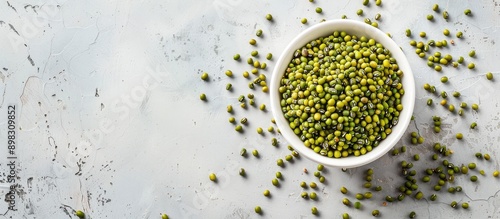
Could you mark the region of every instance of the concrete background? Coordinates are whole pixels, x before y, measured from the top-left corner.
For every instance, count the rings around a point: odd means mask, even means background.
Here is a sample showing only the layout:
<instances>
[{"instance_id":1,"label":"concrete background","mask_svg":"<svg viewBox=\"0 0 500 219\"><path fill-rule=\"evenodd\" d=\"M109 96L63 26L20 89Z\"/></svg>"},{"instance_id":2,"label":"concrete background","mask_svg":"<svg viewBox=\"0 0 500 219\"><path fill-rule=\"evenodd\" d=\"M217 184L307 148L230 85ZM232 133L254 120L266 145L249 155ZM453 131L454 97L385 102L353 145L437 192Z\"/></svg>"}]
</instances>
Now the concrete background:
<instances>
[{"instance_id":1,"label":"concrete background","mask_svg":"<svg viewBox=\"0 0 500 219\"><path fill-rule=\"evenodd\" d=\"M16 207L18 211L7 211L8 203L0 203L0 212L6 212L1 218L74 218L73 209L83 209L89 218L159 218L162 212L174 218L338 218L346 211L354 218L370 218L372 209L380 209L383 218L404 218L413 210L421 218L500 218L499 181L491 173L498 168L498 144L500 135L498 86L500 49L500 4L499 0L461 1L384 1L380 8L372 0L367 8L358 1L289 1L197 0L175 1L138 0L82 1L0 1L0 113L0 146L1 197L9 193L7 147L7 106L16 106ZM298 159L282 168L276 166L276 160L289 154L286 141L277 133L256 134L255 128L271 126L271 111L261 111L251 105L244 111L238 105L237 96L254 92L257 105L269 103L269 96L259 90L251 91L241 73L252 69L244 63L251 51L257 48L262 60L269 51L275 55L264 72L269 77L280 52L296 34L323 19L339 19L344 13L349 19L362 20L373 17L380 12L379 29L391 34L407 55L416 78L417 94L415 117L399 146L407 144L409 151L399 156L386 155L370 165L349 170L345 173L336 168L327 168L323 174L327 179L325 184L318 183L318 201L301 199L299 183L317 181L313 174L316 164L304 158ZM450 194L442 189L436 202L427 201L436 179L429 184L419 183L425 200L416 201L412 197L382 206L385 195L398 196L396 190L403 181L398 167L400 160L411 160L412 154L419 153L422 160L414 162L418 180L423 176L422 169L439 165L430 159L433 142L445 144L456 152L448 159L456 165L474 162L487 173L482 177L476 169L468 174L479 175L479 182L471 183L467 176L457 176L453 186L463 186L463 193ZM404 32L409 27L417 41L419 31L427 31L427 39L453 39L455 44L442 49L442 53L465 57L466 63L476 62L476 69L445 67L442 73L437 73L415 54ZM440 98L420 89L425 82L435 85L438 91L461 92L461 99L447 98L457 106L462 101L479 104L480 111L466 110L463 118L449 112L438 104ZM375 170L373 184L384 187L370 200L362 200L362 210L346 207L340 202L346 196L354 203L354 193L369 191L362 188L364 172L369 166ZM243 134L235 132L225 108L230 104L234 106L237 120L246 116L250 121ZM427 139L423 145L410 145L409 132L417 131ZM439 115L443 118L442 133L432 133L432 115ZM447 22L430 8L436 2L451 15ZM248 150L259 149L260 157L243 158L238 154L243 146ZM452 209L448 204L453 201L470 203L470 209ZM278 189L271 182L277 170L285 176ZM476 160L475 152L490 153L492 161ZM216 184L207 179L210 172L218 173L220 181ZM210 74L210 82L200 81L200 74L205 71ZM231 69L236 76L231 80L224 75L225 69ZM257 204L263 208L263 215L256 215L253 209ZM271 137L276 137L280 143L277 149L270 144ZM346 186L351 192L345 196L338 191L341 186ZM449 28L454 37L446 37L442 33L443 28ZM238 170L243 167L247 171L247 178L239 177ZM318 207L320 214L314 217L310 212L313 205ZM444 74L451 79L446 85L438 81ZM207 93L208 102L199 101L199 93ZM231 59L236 52L242 55L241 63ZM492 71L496 78L489 82L484 75ZM431 96L435 100L432 108L424 104ZM267 199L261 193L268 188L273 196ZM475 59L466 56L471 49L477 50ZM254 36L257 29L263 29L263 39ZM463 40L454 38L456 31L464 32ZM259 40L256 48L247 43L252 38ZM273 23L264 19L268 12L274 16ZM224 85L233 83L233 92L227 92ZM458 131L466 136L459 142L455 137ZM470 7L473 16L464 16L463 11ZM426 14L435 14L433 23L426 19ZM299 22L304 16L310 21L305 26ZM472 131L469 126L475 120L479 126ZM316 14L315 7L323 7L323 14ZM357 9L364 9L364 16L356 16Z\"/></svg>"}]
</instances>

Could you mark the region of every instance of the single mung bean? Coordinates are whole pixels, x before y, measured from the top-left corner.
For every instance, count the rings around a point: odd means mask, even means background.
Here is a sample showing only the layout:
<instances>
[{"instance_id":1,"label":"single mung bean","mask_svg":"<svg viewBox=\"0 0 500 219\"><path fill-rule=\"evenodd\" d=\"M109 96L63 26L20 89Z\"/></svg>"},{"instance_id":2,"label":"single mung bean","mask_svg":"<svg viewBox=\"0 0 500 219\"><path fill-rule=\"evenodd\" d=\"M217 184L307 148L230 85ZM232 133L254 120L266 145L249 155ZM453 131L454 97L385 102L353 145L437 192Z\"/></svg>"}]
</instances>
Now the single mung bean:
<instances>
[{"instance_id":1,"label":"single mung bean","mask_svg":"<svg viewBox=\"0 0 500 219\"><path fill-rule=\"evenodd\" d=\"M202 72L201 79L203 80L207 80L209 76L208 73L204 72L203 74Z\"/></svg>"},{"instance_id":2,"label":"single mung bean","mask_svg":"<svg viewBox=\"0 0 500 219\"><path fill-rule=\"evenodd\" d=\"M267 20L271 21L273 18L274 17L270 14L267 14L266 17Z\"/></svg>"},{"instance_id":3,"label":"single mung bean","mask_svg":"<svg viewBox=\"0 0 500 219\"><path fill-rule=\"evenodd\" d=\"M456 37L458 38L462 38L463 37L463 33L460 31L456 33Z\"/></svg>"},{"instance_id":4,"label":"single mung bean","mask_svg":"<svg viewBox=\"0 0 500 219\"><path fill-rule=\"evenodd\" d=\"M476 168L476 164L474 163L469 163L468 166L469 169L475 169Z\"/></svg>"},{"instance_id":5,"label":"single mung bean","mask_svg":"<svg viewBox=\"0 0 500 219\"><path fill-rule=\"evenodd\" d=\"M273 56L272 53L268 53L266 56L267 61L268 60L271 60Z\"/></svg>"},{"instance_id":6,"label":"single mung bean","mask_svg":"<svg viewBox=\"0 0 500 219\"><path fill-rule=\"evenodd\" d=\"M415 199L419 200L423 198L424 197L424 193L423 193L419 191L419 193L418 191L416 195L415 193Z\"/></svg>"},{"instance_id":7,"label":"single mung bean","mask_svg":"<svg viewBox=\"0 0 500 219\"><path fill-rule=\"evenodd\" d=\"M363 14L363 10L362 9L358 9L356 13L359 17L360 16Z\"/></svg>"},{"instance_id":8,"label":"single mung bean","mask_svg":"<svg viewBox=\"0 0 500 219\"><path fill-rule=\"evenodd\" d=\"M447 98L447 92L446 91L442 91L440 95L441 95L442 98Z\"/></svg>"},{"instance_id":9,"label":"single mung bean","mask_svg":"<svg viewBox=\"0 0 500 219\"><path fill-rule=\"evenodd\" d=\"M468 209L469 208L469 204L465 202L463 203L461 204L463 205L461 205L463 209Z\"/></svg>"},{"instance_id":10,"label":"single mung bean","mask_svg":"<svg viewBox=\"0 0 500 219\"><path fill-rule=\"evenodd\" d=\"M235 122L235 118L234 117L230 117L229 120L230 123L234 123Z\"/></svg>"},{"instance_id":11,"label":"single mung bean","mask_svg":"<svg viewBox=\"0 0 500 219\"><path fill-rule=\"evenodd\" d=\"M461 133L457 133L456 136L457 139L463 139L463 134Z\"/></svg>"},{"instance_id":12,"label":"single mung bean","mask_svg":"<svg viewBox=\"0 0 500 219\"><path fill-rule=\"evenodd\" d=\"M248 118L243 117L240 121L241 124L246 124L248 120L246 119Z\"/></svg>"},{"instance_id":13,"label":"single mung bean","mask_svg":"<svg viewBox=\"0 0 500 219\"><path fill-rule=\"evenodd\" d=\"M413 157L415 161L418 161L420 158L421 157L417 154L416 153Z\"/></svg>"},{"instance_id":14,"label":"single mung bean","mask_svg":"<svg viewBox=\"0 0 500 219\"><path fill-rule=\"evenodd\" d=\"M477 111L479 107L477 103L476 105L475 103L471 105L471 107L473 110Z\"/></svg>"},{"instance_id":15,"label":"single mung bean","mask_svg":"<svg viewBox=\"0 0 500 219\"><path fill-rule=\"evenodd\" d=\"M438 10L439 12L439 5L438 4L434 4L432 8L432 10L437 12Z\"/></svg>"},{"instance_id":16,"label":"single mung bean","mask_svg":"<svg viewBox=\"0 0 500 219\"><path fill-rule=\"evenodd\" d=\"M324 183L326 179L324 176L320 176L319 178L319 182L322 183Z\"/></svg>"},{"instance_id":17,"label":"single mung bean","mask_svg":"<svg viewBox=\"0 0 500 219\"><path fill-rule=\"evenodd\" d=\"M309 195L309 199L310 198L314 200L317 199L317 194L315 192L311 192Z\"/></svg>"},{"instance_id":18,"label":"single mung bean","mask_svg":"<svg viewBox=\"0 0 500 219\"><path fill-rule=\"evenodd\" d=\"M409 218L415 218L416 216L416 214L413 210L411 213L410 211Z\"/></svg>"},{"instance_id":19,"label":"single mung bean","mask_svg":"<svg viewBox=\"0 0 500 219\"><path fill-rule=\"evenodd\" d=\"M217 179L216 175L214 174L216 173L211 173L210 172L209 177L210 180L215 182Z\"/></svg>"},{"instance_id":20,"label":"single mung bean","mask_svg":"<svg viewBox=\"0 0 500 219\"><path fill-rule=\"evenodd\" d=\"M253 156L258 157L259 155L258 149L257 151L255 148L252 152L252 154Z\"/></svg>"},{"instance_id":21,"label":"single mung bean","mask_svg":"<svg viewBox=\"0 0 500 219\"><path fill-rule=\"evenodd\" d=\"M444 76L442 77L441 78L441 82L444 83L448 82L448 77Z\"/></svg>"},{"instance_id":22,"label":"single mung bean","mask_svg":"<svg viewBox=\"0 0 500 219\"><path fill-rule=\"evenodd\" d=\"M430 181L430 177L428 176L424 176L422 179L423 182L429 182Z\"/></svg>"},{"instance_id":23,"label":"single mung bean","mask_svg":"<svg viewBox=\"0 0 500 219\"><path fill-rule=\"evenodd\" d=\"M270 191L268 190L264 190L263 195L267 197L270 196Z\"/></svg>"},{"instance_id":24,"label":"single mung bean","mask_svg":"<svg viewBox=\"0 0 500 219\"><path fill-rule=\"evenodd\" d=\"M258 37L262 36L263 32L261 29L258 29L256 32L256 36L258 36Z\"/></svg>"},{"instance_id":25,"label":"single mung bean","mask_svg":"<svg viewBox=\"0 0 500 219\"><path fill-rule=\"evenodd\" d=\"M258 134L262 134L263 133L263 129L260 127L259 127L256 129Z\"/></svg>"},{"instance_id":26,"label":"single mung bean","mask_svg":"<svg viewBox=\"0 0 500 219\"><path fill-rule=\"evenodd\" d=\"M260 206L256 206L254 209L254 210L257 214L261 214L262 212L262 208Z\"/></svg>"},{"instance_id":27,"label":"single mung bean","mask_svg":"<svg viewBox=\"0 0 500 219\"><path fill-rule=\"evenodd\" d=\"M362 4L366 6L367 5L369 4L369 0L363 0L363 3Z\"/></svg>"},{"instance_id":28,"label":"single mung bean","mask_svg":"<svg viewBox=\"0 0 500 219\"><path fill-rule=\"evenodd\" d=\"M276 178L282 178L282 173L278 171L279 172L276 172L275 176L276 174Z\"/></svg>"},{"instance_id":29,"label":"single mung bean","mask_svg":"<svg viewBox=\"0 0 500 219\"><path fill-rule=\"evenodd\" d=\"M342 203L347 206L350 206L351 204L350 200L347 198L343 198Z\"/></svg>"},{"instance_id":30,"label":"single mung bean","mask_svg":"<svg viewBox=\"0 0 500 219\"><path fill-rule=\"evenodd\" d=\"M272 146L277 146L278 144L278 142L276 138L272 138L271 141Z\"/></svg>"},{"instance_id":31,"label":"single mung bean","mask_svg":"<svg viewBox=\"0 0 500 219\"><path fill-rule=\"evenodd\" d=\"M403 201L406 196L404 195L406 194L402 194L398 195L398 199L397 197L398 201Z\"/></svg>"},{"instance_id":32,"label":"single mung bean","mask_svg":"<svg viewBox=\"0 0 500 219\"><path fill-rule=\"evenodd\" d=\"M316 13L322 13L322 8L320 7L318 7L315 9Z\"/></svg>"},{"instance_id":33,"label":"single mung bean","mask_svg":"<svg viewBox=\"0 0 500 219\"><path fill-rule=\"evenodd\" d=\"M264 111L266 109L266 105L265 104L261 104L259 107L260 110Z\"/></svg>"},{"instance_id":34,"label":"single mung bean","mask_svg":"<svg viewBox=\"0 0 500 219\"><path fill-rule=\"evenodd\" d=\"M274 127L273 126L269 126L268 128L268 132L274 132Z\"/></svg>"},{"instance_id":35,"label":"single mung bean","mask_svg":"<svg viewBox=\"0 0 500 219\"><path fill-rule=\"evenodd\" d=\"M468 55L471 57L474 57L475 55L475 50L471 50Z\"/></svg>"},{"instance_id":36,"label":"single mung bean","mask_svg":"<svg viewBox=\"0 0 500 219\"><path fill-rule=\"evenodd\" d=\"M470 9L466 9L465 11L464 9L464 14L467 15L471 15L471 10Z\"/></svg>"},{"instance_id":37,"label":"single mung bean","mask_svg":"<svg viewBox=\"0 0 500 219\"><path fill-rule=\"evenodd\" d=\"M492 80L493 78L493 74L491 72L487 72L489 73L486 73L486 77L488 80Z\"/></svg>"},{"instance_id":38,"label":"single mung bean","mask_svg":"<svg viewBox=\"0 0 500 219\"><path fill-rule=\"evenodd\" d=\"M260 64L260 68L262 69L266 69L267 65L267 64L263 62L263 63Z\"/></svg>"},{"instance_id":39,"label":"single mung bean","mask_svg":"<svg viewBox=\"0 0 500 219\"><path fill-rule=\"evenodd\" d=\"M250 55L254 57L258 55L258 51L257 50L253 50L251 53L252 54ZM255 68L256 63L260 64L257 60L255 61L252 60L252 64L251 62L250 64L254 65Z\"/></svg>"},{"instance_id":40,"label":"single mung bean","mask_svg":"<svg viewBox=\"0 0 500 219\"><path fill-rule=\"evenodd\" d=\"M443 14L443 17L445 20L448 19L449 15L447 11L443 11L442 16Z\"/></svg>"},{"instance_id":41,"label":"single mung bean","mask_svg":"<svg viewBox=\"0 0 500 219\"><path fill-rule=\"evenodd\" d=\"M251 75L247 72L249 71L244 71L242 75L243 75L244 78L249 78L247 77Z\"/></svg>"},{"instance_id":42,"label":"single mung bean","mask_svg":"<svg viewBox=\"0 0 500 219\"><path fill-rule=\"evenodd\" d=\"M83 211L79 210L78 209L75 213L75 215L79 218L85 218L85 215ZM165 215L167 219L168 219L168 216L165 214L162 215L162 219L164 219L164 216L163 215Z\"/></svg>"},{"instance_id":43,"label":"single mung bean","mask_svg":"<svg viewBox=\"0 0 500 219\"><path fill-rule=\"evenodd\" d=\"M354 204L354 208L359 209L361 208L361 203L359 202L355 202Z\"/></svg>"},{"instance_id":44,"label":"single mung bean","mask_svg":"<svg viewBox=\"0 0 500 219\"><path fill-rule=\"evenodd\" d=\"M360 193L357 193L355 197L355 198L359 200L363 200L364 199L364 195Z\"/></svg>"},{"instance_id":45,"label":"single mung bean","mask_svg":"<svg viewBox=\"0 0 500 219\"><path fill-rule=\"evenodd\" d=\"M500 174L500 172L497 170L496 169L493 173L494 178L495 177L498 177Z\"/></svg>"},{"instance_id":46,"label":"single mung bean","mask_svg":"<svg viewBox=\"0 0 500 219\"><path fill-rule=\"evenodd\" d=\"M419 36L423 38L426 37L426 32L420 32Z\"/></svg>"},{"instance_id":47,"label":"single mung bean","mask_svg":"<svg viewBox=\"0 0 500 219\"><path fill-rule=\"evenodd\" d=\"M476 182L478 180L477 176L474 175L470 177L470 179L472 182Z\"/></svg>"},{"instance_id":48,"label":"single mung bean","mask_svg":"<svg viewBox=\"0 0 500 219\"><path fill-rule=\"evenodd\" d=\"M201 95L200 93L200 100L205 101L206 99L206 94L202 93Z\"/></svg>"},{"instance_id":49,"label":"single mung bean","mask_svg":"<svg viewBox=\"0 0 500 219\"><path fill-rule=\"evenodd\" d=\"M490 160L490 155L488 154L484 154L483 156L485 160Z\"/></svg>"},{"instance_id":50,"label":"single mung bean","mask_svg":"<svg viewBox=\"0 0 500 219\"><path fill-rule=\"evenodd\" d=\"M420 144L424 143L425 139L421 136L420 135L417 139L417 143Z\"/></svg>"},{"instance_id":51,"label":"single mung bean","mask_svg":"<svg viewBox=\"0 0 500 219\"><path fill-rule=\"evenodd\" d=\"M428 14L426 18L428 19L426 20L433 20L434 18L435 17L431 14Z\"/></svg>"},{"instance_id":52,"label":"single mung bean","mask_svg":"<svg viewBox=\"0 0 500 219\"><path fill-rule=\"evenodd\" d=\"M443 32L443 33L445 36L449 36L450 35L450 31L448 29L444 29Z\"/></svg>"},{"instance_id":53,"label":"single mung bean","mask_svg":"<svg viewBox=\"0 0 500 219\"><path fill-rule=\"evenodd\" d=\"M230 84L229 82L226 86L226 90L231 90L232 86L231 82Z\"/></svg>"},{"instance_id":54,"label":"single mung bean","mask_svg":"<svg viewBox=\"0 0 500 219\"><path fill-rule=\"evenodd\" d=\"M377 13L374 18L375 20L379 20L381 17L382 16L378 13Z\"/></svg>"},{"instance_id":55,"label":"single mung bean","mask_svg":"<svg viewBox=\"0 0 500 219\"><path fill-rule=\"evenodd\" d=\"M257 43L255 39L250 39L249 42L250 45L255 45Z\"/></svg>"},{"instance_id":56,"label":"single mung bean","mask_svg":"<svg viewBox=\"0 0 500 219\"><path fill-rule=\"evenodd\" d=\"M227 107L227 111L228 113L232 113L233 112L233 108L232 105L228 105Z\"/></svg>"},{"instance_id":57,"label":"single mung bean","mask_svg":"<svg viewBox=\"0 0 500 219\"><path fill-rule=\"evenodd\" d=\"M226 70L225 72L226 76L231 77L233 76L233 72L230 70Z\"/></svg>"},{"instance_id":58,"label":"single mung bean","mask_svg":"<svg viewBox=\"0 0 500 219\"><path fill-rule=\"evenodd\" d=\"M480 170L479 173L484 176L485 175L485 171L484 170Z\"/></svg>"},{"instance_id":59,"label":"single mung bean","mask_svg":"<svg viewBox=\"0 0 500 219\"><path fill-rule=\"evenodd\" d=\"M450 204L450 205L452 208L456 208L458 203L456 201L452 201Z\"/></svg>"},{"instance_id":60,"label":"single mung bean","mask_svg":"<svg viewBox=\"0 0 500 219\"><path fill-rule=\"evenodd\" d=\"M307 18L302 18L301 21L302 24L306 24L307 22Z\"/></svg>"},{"instance_id":61,"label":"single mung bean","mask_svg":"<svg viewBox=\"0 0 500 219\"><path fill-rule=\"evenodd\" d=\"M342 215L342 219L350 219L350 217L348 213L343 213Z\"/></svg>"},{"instance_id":62,"label":"single mung bean","mask_svg":"<svg viewBox=\"0 0 500 219\"><path fill-rule=\"evenodd\" d=\"M311 182L309 185L310 187L314 189L317 188L317 184L315 182Z\"/></svg>"},{"instance_id":63,"label":"single mung bean","mask_svg":"<svg viewBox=\"0 0 500 219\"><path fill-rule=\"evenodd\" d=\"M385 197L385 200L388 202L393 202L394 201L393 197L388 195L388 196Z\"/></svg>"},{"instance_id":64,"label":"single mung bean","mask_svg":"<svg viewBox=\"0 0 500 219\"><path fill-rule=\"evenodd\" d=\"M245 169L244 168L240 168L239 173L240 176L245 176L246 174Z\"/></svg>"},{"instance_id":65,"label":"single mung bean","mask_svg":"<svg viewBox=\"0 0 500 219\"><path fill-rule=\"evenodd\" d=\"M380 216L380 211L378 210L373 210L372 212L372 216L376 217Z\"/></svg>"},{"instance_id":66,"label":"single mung bean","mask_svg":"<svg viewBox=\"0 0 500 219\"><path fill-rule=\"evenodd\" d=\"M347 194L348 191L346 187L341 187L340 191L341 191L342 194Z\"/></svg>"},{"instance_id":67,"label":"single mung bean","mask_svg":"<svg viewBox=\"0 0 500 219\"><path fill-rule=\"evenodd\" d=\"M477 124L478 123L475 122L471 123L470 127L471 129L475 129L477 125Z\"/></svg>"},{"instance_id":68,"label":"single mung bean","mask_svg":"<svg viewBox=\"0 0 500 219\"><path fill-rule=\"evenodd\" d=\"M455 193L456 191L457 190L453 187L449 187L448 190L449 193Z\"/></svg>"},{"instance_id":69,"label":"single mung bean","mask_svg":"<svg viewBox=\"0 0 500 219\"><path fill-rule=\"evenodd\" d=\"M454 112L455 110L455 106L452 104L451 103L448 107L448 109L450 112Z\"/></svg>"},{"instance_id":70,"label":"single mung bean","mask_svg":"<svg viewBox=\"0 0 500 219\"><path fill-rule=\"evenodd\" d=\"M459 97L462 95L457 91L455 91L452 93L453 97Z\"/></svg>"},{"instance_id":71,"label":"single mung bean","mask_svg":"<svg viewBox=\"0 0 500 219\"><path fill-rule=\"evenodd\" d=\"M366 188L371 188L372 186L373 185L369 182L365 182L367 183L364 183L363 187Z\"/></svg>"},{"instance_id":72,"label":"single mung bean","mask_svg":"<svg viewBox=\"0 0 500 219\"><path fill-rule=\"evenodd\" d=\"M244 95L240 95L238 98L239 103L240 102L244 102L245 100L245 96Z\"/></svg>"},{"instance_id":73,"label":"single mung bean","mask_svg":"<svg viewBox=\"0 0 500 219\"><path fill-rule=\"evenodd\" d=\"M382 4L382 0L376 0L375 3L378 7L379 6Z\"/></svg>"},{"instance_id":74,"label":"single mung bean","mask_svg":"<svg viewBox=\"0 0 500 219\"><path fill-rule=\"evenodd\" d=\"M317 206L316 208L315 206L311 208L311 213L314 215L318 214L318 211Z\"/></svg>"},{"instance_id":75,"label":"single mung bean","mask_svg":"<svg viewBox=\"0 0 500 219\"><path fill-rule=\"evenodd\" d=\"M275 178L272 180L272 184L275 186L279 186L279 182L277 178Z\"/></svg>"},{"instance_id":76,"label":"single mung bean","mask_svg":"<svg viewBox=\"0 0 500 219\"><path fill-rule=\"evenodd\" d=\"M406 29L405 33L407 37L410 37L411 35L411 30L410 29ZM416 44L416 43L414 40L415 44ZM411 40L410 43L411 45Z\"/></svg>"},{"instance_id":77,"label":"single mung bean","mask_svg":"<svg viewBox=\"0 0 500 219\"><path fill-rule=\"evenodd\" d=\"M308 198L308 193L306 192L302 192L301 195L301 197L305 199Z\"/></svg>"},{"instance_id":78,"label":"single mung bean","mask_svg":"<svg viewBox=\"0 0 500 219\"><path fill-rule=\"evenodd\" d=\"M301 188L302 187L303 188L307 188L307 183L303 181L300 183Z\"/></svg>"}]
</instances>

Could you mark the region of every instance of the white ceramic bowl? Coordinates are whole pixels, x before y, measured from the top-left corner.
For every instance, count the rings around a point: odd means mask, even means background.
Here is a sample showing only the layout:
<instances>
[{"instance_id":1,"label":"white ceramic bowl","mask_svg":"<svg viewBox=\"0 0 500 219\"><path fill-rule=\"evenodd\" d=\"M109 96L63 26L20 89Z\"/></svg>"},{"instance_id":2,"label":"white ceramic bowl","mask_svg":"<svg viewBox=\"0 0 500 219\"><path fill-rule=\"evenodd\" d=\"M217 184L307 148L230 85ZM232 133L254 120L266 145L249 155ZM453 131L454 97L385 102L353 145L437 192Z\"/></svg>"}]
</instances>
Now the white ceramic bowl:
<instances>
[{"instance_id":1,"label":"white ceramic bowl","mask_svg":"<svg viewBox=\"0 0 500 219\"><path fill-rule=\"evenodd\" d=\"M329 166L347 168L351 168L361 166L374 161L388 152L400 139L408 127L413 111L415 100L415 87L414 78L409 64L404 54L398 45L382 31L362 22L344 19L342 20L333 20L320 23L313 26L303 31L290 42L281 55L274 69L271 81L271 107L274 117L281 132L285 138L301 155L319 163ZM334 31L344 31L351 35L355 35L359 37L364 36L371 38L380 43L391 52L392 57L396 59L397 63L404 74L402 81L405 92L402 98L403 109L400 113L398 124L392 128L392 133L370 152L357 157L351 156L344 158L330 158L316 153L310 148L306 147L297 135L295 135L288 122L283 115L280 104L281 96L278 90L280 85L280 80L283 76L288 65L295 51L311 41L318 38L331 35Z\"/></svg>"}]
</instances>

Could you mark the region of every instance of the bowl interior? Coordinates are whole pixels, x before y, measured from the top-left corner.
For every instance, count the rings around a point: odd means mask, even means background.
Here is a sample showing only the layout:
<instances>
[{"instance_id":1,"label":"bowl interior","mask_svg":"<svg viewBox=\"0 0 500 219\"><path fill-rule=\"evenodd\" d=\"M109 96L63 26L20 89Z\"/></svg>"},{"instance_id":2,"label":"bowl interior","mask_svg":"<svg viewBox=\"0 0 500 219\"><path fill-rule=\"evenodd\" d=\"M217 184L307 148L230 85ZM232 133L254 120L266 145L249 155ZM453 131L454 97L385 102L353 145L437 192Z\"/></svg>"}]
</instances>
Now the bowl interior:
<instances>
[{"instance_id":1,"label":"bowl interior","mask_svg":"<svg viewBox=\"0 0 500 219\"><path fill-rule=\"evenodd\" d=\"M271 107L273 115L282 134L289 143L302 155L314 161L330 166L346 168L351 168L367 164L379 158L388 152L399 140L406 130L411 119L413 111L415 99L415 87L414 78L409 64L404 54L396 43L383 32L376 28L359 21L347 20L332 20L317 24L303 31L288 44L278 60L271 79ZM292 58L295 51L312 40L332 34L335 31L344 31L351 35L355 35L359 37L364 36L371 38L380 43L391 52L392 57L395 58L400 68L404 74L402 80L403 87L405 92L402 98L403 109L400 113L398 124L392 128L392 133L370 152L357 157L351 156L344 158L330 158L316 153L311 149L305 146L298 136L296 136L290 127L288 122L283 115L280 104L281 98L278 89L280 85L280 79L282 78L287 67Z\"/></svg>"}]
</instances>

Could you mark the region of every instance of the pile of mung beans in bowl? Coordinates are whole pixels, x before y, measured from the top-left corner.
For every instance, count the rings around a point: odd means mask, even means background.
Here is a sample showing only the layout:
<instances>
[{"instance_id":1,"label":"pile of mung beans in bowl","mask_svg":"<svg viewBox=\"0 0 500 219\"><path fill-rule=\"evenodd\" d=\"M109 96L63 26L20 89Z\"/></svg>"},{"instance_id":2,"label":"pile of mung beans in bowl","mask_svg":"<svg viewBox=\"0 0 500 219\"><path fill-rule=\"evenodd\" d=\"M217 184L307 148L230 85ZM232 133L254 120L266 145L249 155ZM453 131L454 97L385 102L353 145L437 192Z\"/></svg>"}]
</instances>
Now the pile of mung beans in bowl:
<instances>
[{"instance_id":1,"label":"pile of mung beans in bowl","mask_svg":"<svg viewBox=\"0 0 500 219\"><path fill-rule=\"evenodd\" d=\"M361 22L350 20L332 20L317 24L303 31L290 42L281 55L274 69L271 81L271 108L280 131L287 141L302 155L316 162L334 167L351 168L361 166L374 161L388 152L401 138L410 122L415 102L415 83L409 63L399 46L386 34L376 28Z\"/></svg>"}]
</instances>

